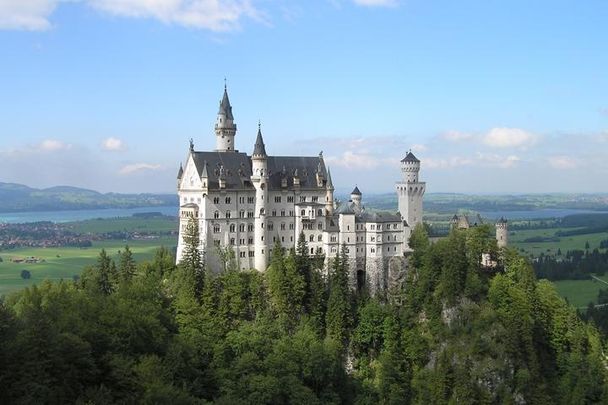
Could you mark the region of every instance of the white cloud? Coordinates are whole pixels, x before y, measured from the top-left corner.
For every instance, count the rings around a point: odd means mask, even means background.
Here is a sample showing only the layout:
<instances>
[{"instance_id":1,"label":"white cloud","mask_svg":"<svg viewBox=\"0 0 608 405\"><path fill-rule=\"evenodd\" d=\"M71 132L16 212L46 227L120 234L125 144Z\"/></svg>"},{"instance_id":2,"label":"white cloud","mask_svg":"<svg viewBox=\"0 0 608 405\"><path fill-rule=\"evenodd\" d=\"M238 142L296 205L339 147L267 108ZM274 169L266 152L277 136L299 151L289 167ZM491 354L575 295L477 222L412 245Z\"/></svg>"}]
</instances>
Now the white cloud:
<instances>
[{"instance_id":1,"label":"white cloud","mask_svg":"<svg viewBox=\"0 0 608 405\"><path fill-rule=\"evenodd\" d=\"M458 142L465 141L469 140L473 138L473 134L461 132L459 131L450 131L443 133L441 136L442 139L452 142Z\"/></svg>"},{"instance_id":2,"label":"white cloud","mask_svg":"<svg viewBox=\"0 0 608 405\"><path fill-rule=\"evenodd\" d=\"M428 150L428 148L426 145L422 144L414 144L410 147L412 151L417 153L424 152Z\"/></svg>"},{"instance_id":3,"label":"white cloud","mask_svg":"<svg viewBox=\"0 0 608 405\"><path fill-rule=\"evenodd\" d=\"M47 152L53 152L62 150L66 150L71 148L71 144L66 144L61 141L53 139L46 139L39 144L36 149L40 151Z\"/></svg>"},{"instance_id":4,"label":"white cloud","mask_svg":"<svg viewBox=\"0 0 608 405\"><path fill-rule=\"evenodd\" d=\"M162 166L158 164L141 163L132 164L126 165L120 169L119 173L123 175L127 175L132 174L143 171L154 171L162 169Z\"/></svg>"},{"instance_id":5,"label":"white cloud","mask_svg":"<svg viewBox=\"0 0 608 405\"><path fill-rule=\"evenodd\" d=\"M504 156L493 154L477 153L477 161L482 165L494 167L505 168L511 168L515 166L521 160L518 156L512 155Z\"/></svg>"},{"instance_id":6,"label":"white cloud","mask_svg":"<svg viewBox=\"0 0 608 405\"><path fill-rule=\"evenodd\" d=\"M483 141L486 145L497 148L511 148L515 147L520 148L525 148L534 144L537 140L537 136L521 129L513 128L493 128L484 136Z\"/></svg>"},{"instance_id":7,"label":"white cloud","mask_svg":"<svg viewBox=\"0 0 608 405\"><path fill-rule=\"evenodd\" d=\"M0 0L0 29L21 30L28 30L37 31L50 29L51 25L48 19L58 4L60 0Z\"/></svg>"},{"instance_id":8,"label":"white cloud","mask_svg":"<svg viewBox=\"0 0 608 405\"><path fill-rule=\"evenodd\" d=\"M259 21L265 21L265 16L252 4L252 0L0 0L0 29L21 30L45 30L51 27L49 18L60 3L69 1L80 2L103 12L120 17L141 18L155 19L167 24L175 24L187 27L222 32L238 29L243 18L250 18Z\"/></svg>"},{"instance_id":9,"label":"white cloud","mask_svg":"<svg viewBox=\"0 0 608 405\"><path fill-rule=\"evenodd\" d=\"M450 158L436 158L428 157L422 160L421 165L422 163L423 168L427 167L431 169L444 169L468 166L472 165L474 162L472 159L458 156L454 156Z\"/></svg>"},{"instance_id":10,"label":"white cloud","mask_svg":"<svg viewBox=\"0 0 608 405\"><path fill-rule=\"evenodd\" d=\"M263 16L253 5L251 0L88 0L89 4L94 8L117 16L139 18L152 18L168 24L176 24L193 28L207 29L213 31L227 31L238 29L240 20L245 17L262 20Z\"/></svg>"},{"instance_id":11,"label":"white cloud","mask_svg":"<svg viewBox=\"0 0 608 405\"><path fill-rule=\"evenodd\" d=\"M120 151L125 149L125 145L123 141L117 138L111 137L104 140L103 140L102 144L102 148L105 150L110 151Z\"/></svg>"},{"instance_id":12,"label":"white cloud","mask_svg":"<svg viewBox=\"0 0 608 405\"><path fill-rule=\"evenodd\" d=\"M355 4L362 6L373 7L393 7L398 5L398 1L396 0L353 0Z\"/></svg>"},{"instance_id":13,"label":"white cloud","mask_svg":"<svg viewBox=\"0 0 608 405\"><path fill-rule=\"evenodd\" d=\"M547 158L547 160L551 167L557 169L572 169L578 167L578 161L571 157L564 155L559 155L557 156L551 156Z\"/></svg>"},{"instance_id":14,"label":"white cloud","mask_svg":"<svg viewBox=\"0 0 608 405\"><path fill-rule=\"evenodd\" d=\"M379 159L372 156L368 154L362 153L357 153L350 151L346 151L340 156L327 156L325 159L328 164L346 168L349 169L372 169L378 167L382 163Z\"/></svg>"}]
</instances>

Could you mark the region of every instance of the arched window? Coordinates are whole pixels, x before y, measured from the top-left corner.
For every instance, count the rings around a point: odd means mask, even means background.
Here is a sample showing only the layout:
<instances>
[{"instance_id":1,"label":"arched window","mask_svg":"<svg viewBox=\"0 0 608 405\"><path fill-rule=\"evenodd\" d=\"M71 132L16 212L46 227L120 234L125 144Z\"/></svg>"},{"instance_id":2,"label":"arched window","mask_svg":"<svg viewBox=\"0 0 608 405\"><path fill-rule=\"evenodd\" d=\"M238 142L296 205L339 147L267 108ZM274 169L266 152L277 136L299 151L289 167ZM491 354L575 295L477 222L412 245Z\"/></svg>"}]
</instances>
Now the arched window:
<instances>
[{"instance_id":1,"label":"arched window","mask_svg":"<svg viewBox=\"0 0 608 405\"><path fill-rule=\"evenodd\" d=\"M214 218L217 219L218 219L220 215L219 211L215 211L214 214Z\"/></svg>"},{"instance_id":2,"label":"arched window","mask_svg":"<svg viewBox=\"0 0 608 405\"><path fill-rule=\"evenodd\" d=\"M309 241L312 242L314 242L314 235L310 235L309 237Z\"/></svg>"},{"instance_id":3,"label":"arched window","mask_svg":"<svg viewBox=\"0 0 608 405\"><path fill-rule=\"evenodd\" d=\"M323 211L322 209L318 209L318 214L316 215L320 216L323 216Z\"/></svg>"},{"instance_id":4,"label":"arched window","mask_svg":"<svg viewBox=\"0 0 608 405\"><path fill-rule=\"evenodd\" d=\"M235 224L230 224L230 232L232 233L236 231L236 227Z\"/></svg>"},{"instance_id":5,"label":"arched window","mask_svg":"<svg viewBox=\"0 0 608 405\"><path fill-rule=\"evenodd\" d=\"M305 216L305 211L303 208L301 211L301 216Z\"/></svg>"},{"instance_id":6,"label":"arched window","mask_svg":"<svg viewBox=\"0 0 608 405\"><path fill-rule=\"evenodd\" d=\"M225 216L227 218L231 218L231 213L230 211L226 211Z\"/></svg>"}]
</instances>

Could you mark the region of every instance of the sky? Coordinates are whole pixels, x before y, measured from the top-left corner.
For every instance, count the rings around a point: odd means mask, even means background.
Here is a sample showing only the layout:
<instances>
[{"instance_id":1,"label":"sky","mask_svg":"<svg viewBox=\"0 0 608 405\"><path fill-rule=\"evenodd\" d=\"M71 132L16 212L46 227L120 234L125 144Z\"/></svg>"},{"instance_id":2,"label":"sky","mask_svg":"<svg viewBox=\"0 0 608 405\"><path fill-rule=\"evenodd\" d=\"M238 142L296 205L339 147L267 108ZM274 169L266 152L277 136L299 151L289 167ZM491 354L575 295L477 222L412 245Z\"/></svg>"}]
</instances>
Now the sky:
<instances>
[{"instance_id":1,"label":"sky","mask_svg":"<svg viewBox=\"0 0 608 405\"><path fill-rule=\"evenodd\" d=\"M608 192L608 5L607 1L375 0L0 0L0 182L15 182L37 187L72 185L107 192L176 192L176 173L187 155L190 137L199 151L215 149L214 123L226 80L237 127L236 148L251 154L260 120L268 154L274 155L324 155L338 191L348 191L357 184L363 193L391 193L400 177L399 162L410 148L421 161L420 179L427 182L427 192L498 193L559 192Z\"/></svg>"}]
</instances>

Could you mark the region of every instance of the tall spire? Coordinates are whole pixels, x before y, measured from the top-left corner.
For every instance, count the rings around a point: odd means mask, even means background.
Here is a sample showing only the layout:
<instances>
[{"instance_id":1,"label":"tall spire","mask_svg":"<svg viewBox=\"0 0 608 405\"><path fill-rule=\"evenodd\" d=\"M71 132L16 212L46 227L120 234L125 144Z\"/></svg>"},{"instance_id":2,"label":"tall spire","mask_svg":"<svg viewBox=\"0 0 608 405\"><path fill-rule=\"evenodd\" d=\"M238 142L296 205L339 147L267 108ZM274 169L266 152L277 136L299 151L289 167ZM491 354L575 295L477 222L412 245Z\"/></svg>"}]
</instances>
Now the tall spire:
<instances>
[{"instance_id":1,"label":"tall spire","mask_svg":"<svg viewBox=\"0 0 608 405\"><path fill-rule=\"evenodd\" d=\"M227 117L225 119L234 120L234 118L232 112L232 108L229 99L227 91L226 83L225 82L224 92L222 100L221 100L218 114L223 114Z\"/></svg>"},{"instance_id":2,"label":"tall spire","mask_svg":"<svg viewBox=\"0 0 608 405\"><path fill-rule=\"evenodd\" d=\"M255 146L254 144L253 156L267 156L263 139L261 131L261 123L259 120L258 125L258 131L256 139Z\"/></svg>"},{"instance_id":3,"label":"tall spire","mask_svg":"<svg viewBox=\"0 0 608 405\"><path fill-rule=\"evenodd\" d=\"M334 190L333 181L332 183L331 173L329 168L327 168L327 184L326 182L327 189L332 190Z\"/></svg>"}]
</instances>

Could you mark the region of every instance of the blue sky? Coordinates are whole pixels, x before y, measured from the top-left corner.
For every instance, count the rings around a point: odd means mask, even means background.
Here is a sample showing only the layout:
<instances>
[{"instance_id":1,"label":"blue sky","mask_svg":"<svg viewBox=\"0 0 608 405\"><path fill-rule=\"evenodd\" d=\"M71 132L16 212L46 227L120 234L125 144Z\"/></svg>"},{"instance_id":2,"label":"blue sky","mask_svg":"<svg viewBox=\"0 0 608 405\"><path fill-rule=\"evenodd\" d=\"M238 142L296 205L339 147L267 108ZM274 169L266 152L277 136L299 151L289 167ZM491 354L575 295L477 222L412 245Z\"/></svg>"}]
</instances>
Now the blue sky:
<instances>
[{"instance_id":1,"label":"blue sky","mask_svg":"<svg viewBox=\"0 0 608 405\"><path fill-rule=\"evenodd\" d=\"M174 192L177 168L186 155L189 138L194 138L197 150L214 149L213 125L226 76L238 130L236 148L251 153L259 118L269 154L318 154L322 149L339 190L347 190L357 183L363 192L391 192L399 174L399 161L410 147L422 161L422 178L428 182L428 192L608 192L608 1L575 1L293 0L0 0L0 180L42 187L64 184L120 192Z\"/></svg>"}]
</instances>

